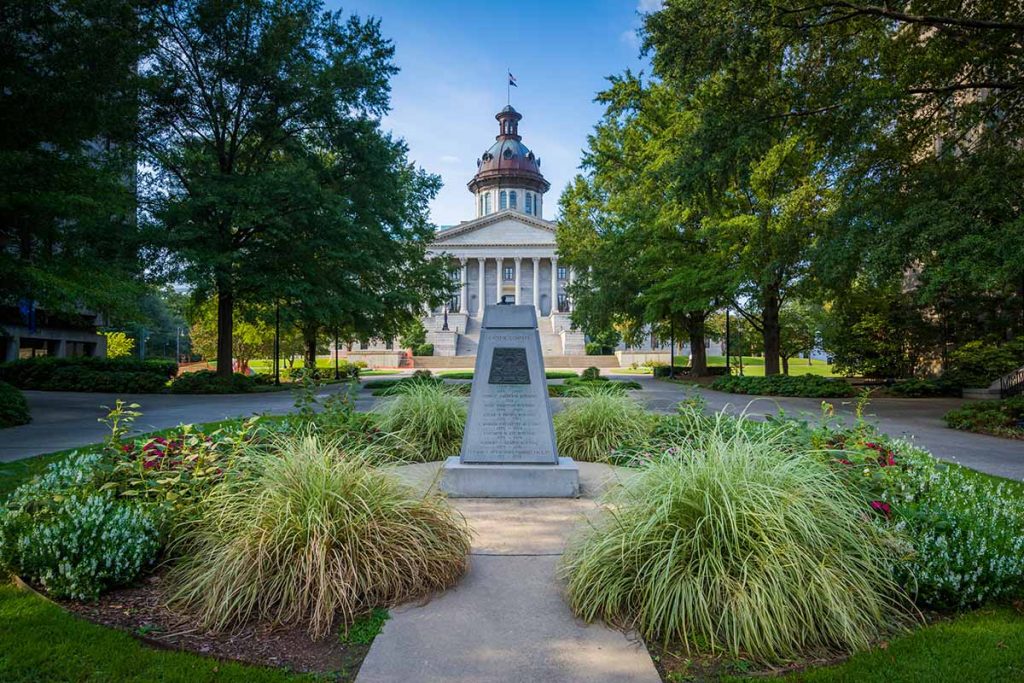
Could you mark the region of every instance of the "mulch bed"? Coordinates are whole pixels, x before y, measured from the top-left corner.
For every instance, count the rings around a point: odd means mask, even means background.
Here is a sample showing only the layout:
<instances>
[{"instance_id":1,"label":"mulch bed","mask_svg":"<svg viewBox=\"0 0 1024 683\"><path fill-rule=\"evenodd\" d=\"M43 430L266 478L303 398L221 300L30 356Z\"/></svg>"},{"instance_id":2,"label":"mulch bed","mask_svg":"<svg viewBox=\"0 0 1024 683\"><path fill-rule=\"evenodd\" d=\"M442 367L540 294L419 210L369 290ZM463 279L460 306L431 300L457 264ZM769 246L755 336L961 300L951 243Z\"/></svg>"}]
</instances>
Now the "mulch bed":
<instances>
[{"instance_id":1,"label":"mulch bed","mask_svg":"<svg viewBox=\"0 0 1024 683\"><path fill-rule=\"evenodd\" d=\"M216 658L301 672L328 673L340 676L340 681L353 681L369 649L368 645L342 644L336 629L319 642L311 640L306 630L300 627L278 627L256 624L228 633L210 633L196 626L195 618L187 614L170 611L162 604L161 575L155 574L143 579L138 585L111 590L103 595L97 602L55 601L60 606L92 622L122 630L155 647L186 651Z\"/></svg>"}]
</instances>

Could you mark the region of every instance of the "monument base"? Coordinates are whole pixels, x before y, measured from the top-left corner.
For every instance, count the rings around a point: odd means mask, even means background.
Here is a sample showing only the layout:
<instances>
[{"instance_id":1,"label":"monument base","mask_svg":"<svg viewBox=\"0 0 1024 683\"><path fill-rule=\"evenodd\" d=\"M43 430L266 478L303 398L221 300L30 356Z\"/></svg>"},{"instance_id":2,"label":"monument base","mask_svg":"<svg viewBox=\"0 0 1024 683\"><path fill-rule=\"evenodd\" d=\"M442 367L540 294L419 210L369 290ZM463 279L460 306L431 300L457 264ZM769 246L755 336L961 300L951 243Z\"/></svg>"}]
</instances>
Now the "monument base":
<instances>
[{"instance_id":1,"label":"monument base","mask_svg":"<svg viewBox=\"0 0 1024 683\"><path fill-rule=\"evenodd\" d=\"M440 485L441 490L451 497L521 498L577 497L579 493L579 467L570 457L559 457L558 465L542 464L504 464L462 463L457 455L448 458L444 465Z\"/></svg>"}]
</instances>

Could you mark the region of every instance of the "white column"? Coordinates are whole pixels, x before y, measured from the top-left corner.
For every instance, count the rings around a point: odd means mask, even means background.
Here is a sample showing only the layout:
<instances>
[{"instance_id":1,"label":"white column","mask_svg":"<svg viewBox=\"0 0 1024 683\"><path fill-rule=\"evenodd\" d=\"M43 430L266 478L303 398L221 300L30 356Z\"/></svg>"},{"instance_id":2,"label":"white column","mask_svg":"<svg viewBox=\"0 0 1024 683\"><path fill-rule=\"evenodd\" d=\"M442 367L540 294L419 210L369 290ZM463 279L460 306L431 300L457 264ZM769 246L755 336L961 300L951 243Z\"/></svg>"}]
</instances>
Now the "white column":
<instances>
[{"instance_id":1,"label":"white column","mask_svg":"<svg viewBox=\"0 0 1024 683\"><path fill-rule=\"evenodd\" d=\"M503 286L503 266L504 258L500 257L495 257L496 269L496 276L495 299L494 303L497 304L501 302Z\"/></svg>"},{"instance_id":2,"label":"white column","mask_svg":"<svg viewBox=\"0 0 1024 683\"><path fill-rule=\"evenodd\" d=\"M518 256L514 258L515 266L515 302L517 305L521 304L521 264L522 258Z\"/></svg>"},{"instance_id":3,"label":"white column","mask_svg":"<svg viewBox=\"0 0 1024 683\"><path fill-rule=\"evenodd\" d=\"M556 255L551 258L551 284L550 307L550 316L557 312L557 307L558 279L557 266L558 260Z\"/></svg>"},{"instance_id":4,"label":"white column","mask_svg":"<svg viewBox=\"0 0 1024 683\"><path fill-rule=\"evenodd\" d=\"M468 313L468 296L469 292L468 285L468 273L467 258L460 258L461 267L460 296L460 313L464 314Z\"/></svg>"},{"instance_id":5,"label":"white column","mask_svg":"<svg viewBox=\"0 0 1024 683\"><path fill-rule=\"evenodd\" d=\"M539 287L539 273L540 257L532 257L533 267L533 304L535 308L538 319L541 317L540 296Z\"/></svg>"},{"instance_id":6,"label":"white column","mask_svg":"<svg viewBox=\"0 0 1024 683\"><path fill-rule=\"evenodd\" d=\"M482 319L484 311L485 301L485 257L478 257L479 271L479 288L478 311L478 316Z\"/></svg>"}]
</instances>

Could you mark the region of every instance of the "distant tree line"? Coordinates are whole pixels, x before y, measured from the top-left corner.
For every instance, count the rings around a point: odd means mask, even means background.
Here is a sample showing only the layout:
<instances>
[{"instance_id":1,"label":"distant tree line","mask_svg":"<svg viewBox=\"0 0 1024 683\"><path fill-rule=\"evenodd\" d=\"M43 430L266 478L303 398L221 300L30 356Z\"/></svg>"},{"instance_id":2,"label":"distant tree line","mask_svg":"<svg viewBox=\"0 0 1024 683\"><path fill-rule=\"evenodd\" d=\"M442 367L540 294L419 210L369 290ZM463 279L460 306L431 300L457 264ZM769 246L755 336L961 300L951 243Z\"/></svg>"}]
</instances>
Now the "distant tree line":
<instances>
[{"instance_id":1,"label":"distant tree line","mask_svg":"<svg viewBox=\"0 0 1024 683\"><path fill-rule=\"evenodd\" d=\"M596 98L606 109L588 142L582 170L562 196L558 243L560 256L581 274L572 286L576 322L589 331L620 330L629 341L649 325L669 327L689 336L695 371L704 371L703 340L713 313L729 306L759 337L767 374L776 374L810 327L844 371L904 377L947 362L951 352L979 339L998 346L1024 331L1024 5L991 0L964 4L925 0L893 6L851 2L790 3L785 0L668 0L661 10L645 16L641 37L654 73L616 75Z\"/></svg>"}]
</instances>

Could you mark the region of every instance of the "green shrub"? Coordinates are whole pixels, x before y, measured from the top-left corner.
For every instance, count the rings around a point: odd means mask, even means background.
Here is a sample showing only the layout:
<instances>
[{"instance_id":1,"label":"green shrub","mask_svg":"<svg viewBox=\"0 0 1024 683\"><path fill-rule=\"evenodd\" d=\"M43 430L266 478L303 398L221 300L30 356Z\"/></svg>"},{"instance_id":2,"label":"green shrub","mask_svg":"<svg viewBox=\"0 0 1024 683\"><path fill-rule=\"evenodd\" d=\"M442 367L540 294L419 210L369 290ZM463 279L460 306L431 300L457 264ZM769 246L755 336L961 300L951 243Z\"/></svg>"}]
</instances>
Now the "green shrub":
<instances>
[{"instance_id":1,"label":"green shrub","mask_svg":"<svg viewBox=\"0 0 1024 683\"><path fill-rule=\"evenodd\" d=\"M253 377L238 373L234 373L228 378L219 377L216 372L207 370L192 372L186 372L175 379L170 386L170 392L177 394L220 394L247 393L258 390L264 384Z\"/></svg>"},{"instance_id":2,"label":"green shrub","mask_svg":"<svg viewBox=\"0 0 1024 683\"><path fill-rule=\"evenodd\" d=\"M826 378L809 374L799 376L774 375L761 377L747 376L727 376L716 379L711 385L711 389L732 393L758 395L774 395L819 398L842 397L853 397L856 393L856 389L845 380Z\"/></svg>"},{"instance_id":3,"label":"green shrub","mask_svg":"<svg viewBox=\"0 0 1024 683\"><path fill-rule=\"evenodd\" d=\"M600 378L600 369L596 367L592 366L583 370L580 374L580 379L587 381L590 380L596 380Z\"/></svg>"},{"instance_id":4,"label":"green shrub","mask_svg":"<svg viewBox=\"0 0 1024 683\"><path fill-rule=\"evenodd\" d=\"M105 589L133 581L144 568L152 563L160 547L158 523L151 509L131 500L116 498L113 492L99 492L106 460L100 452L73 456L49 465L43 475L15 490L0 508L0 565L29 580L40 584L55 597L94 599Z\"/></svg>"},{"instance_id":5,"label":"green shrub","mask_svg":"<svg viewBox=\"0 0 1024 683\"><path fill-rule=\"evenodd\" d=\"M947 371L943 374L943 379L963 387L986 387L1003 375L1024 366L1024 336L1002 344L995 344L983 341L968 342L950 352Z\"/></svg>"},{"instance_id":6,"label":"green shrub","mask_svg":"<svg viewBox=\"0 0 1024 683\"><path fill-rule=\"evenodd\" d=\"M324 443L314 436L282 440L272 452L257 451L246 464L247 478L236 485L216 487L207 498L198 519L190 523L173 549L179 557L168 573L168 597L171 604L195 613L202 628L224 629L254 620L304 626L315 639L327 634L338 614L346 625L367 608L399 604L451 586L465 570L470 537L465 523L440 497L421 495L386 473L369 466L363 452L341 444Z\"/></svg>"},{"instance_id":7,"label":"green shrub","mask_svg":"<svg viewBox=\"0 0 1024 683\"><path fill-rule=\"evenodd\" d=\"M601 618L637 629L646 639L680 640L689 652L720 653L776 662L823 648L846 651L863 648L907 615L909 604L890 575L890 537L865 520L862 503L816 455L792 451L769 435L750 436L739 430L730 436L711 430L697 444L681 443L676 452L650 458L637 474L610 491L604 501L611 511L568 548L563 567L573 611L586 620Z\"/></svg>"},{"instance_id":8,"label":"green shrub","mask_svg":"<svg viewBox=\"0 0 1024 683\"><path fill-rule=\"evenodd\" d=\"M407 454L406 458L417 461L439 461L459 453L467 414L466 404L456 387L446 386L438 380L414 380L404 384L380 410L379 427L388 441Z\"/></svg>"},{"instance_id":9,"label":"green shrub","mask_svg":"<svg viewBox=\"0 0 1024 683\"><path fill-rule=\"evenodd\" d=\"M914 398L919 397L956 396L960 395L960 387L944 379L933 380L929 379L907 379L895 383L887 389L892 393L902 397Z\"/></svg>"},{"instance_id":10,"label":"green shrub","mask_svg":"<svg viewBox=\"0 0 1024 683\"><path fill-rule=\"evenodd\" d=\"M15 426L29 423L31 419L28 405L23 394L15 387L5 382L0 382L0 428Z\"/></svg>"},{"instance_id":11,"label":"green shrub","mask_svg":"<svg viewBox=\"0 0 1024 683\"><path fill-rule=\"evenodd\" d=\"M424 343L415 346L413 356L433 356L434 352L434 345L431 343Z\"/></svg>"},{"instance_id":12,"label":"green shrub","mask_svg":"<svg viewBox=\"0 0 1024 683\"><path fill-rule=\"evenodd\" d=\"M894 442L896 467L884 468L894 473L879 498L889 509L893 526L910 538L914 552L903 554L897 566L899 576L920 607L936 609L969 609L994 600L1024 599L1024 486L1017 482L996 481L962 468L938 462L928 453L903 442Z\"/></svg>"},{"instance_id":13,"label":"green shrub","mask_svg":"<svg viewBox=\"0 0 1024 683\"><path fill-rule=\"evenodd\" d=\"M1024 427L1020 426L1024 418L1024 396L1001 400L989 400L966 403L960 407L945 414L943 418L949 427L960 430L991 434L1008 437L1024 437Z\"/></svg>"},{"instance_id":14,"label":"green shrub","mask_svg":"<svg viewBox=\"0 0 1024 683\"><path fill-rule=\"evenodd\" d=\"M163 390L168 380L177 374L177 364L172 361L141 361L129 359L113 359L86 357L59 358L53 357L40 357L0 364L0 379L22 389L65 391L134 393L155 393Z\"/></svg>"},{"instance_id":15,"label":"green shrub","mask_svg":"<svg viewBox=\"0 0 1024 683\"><path fill-rule=\"evenodd\" d=\"M553 417L559 455L582 461L602 462L607 460L612 451L626 441L637 439L649 429L652 419L640 403L622 393L603 386L579 386L577 397L569 401L564 410Z\"/></svg>"}]
</instances>

